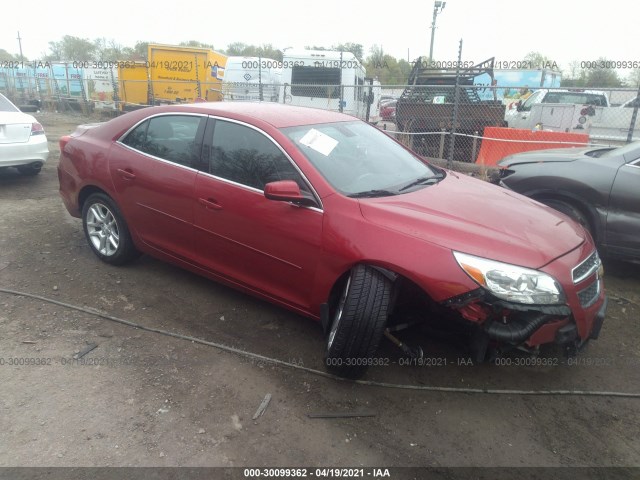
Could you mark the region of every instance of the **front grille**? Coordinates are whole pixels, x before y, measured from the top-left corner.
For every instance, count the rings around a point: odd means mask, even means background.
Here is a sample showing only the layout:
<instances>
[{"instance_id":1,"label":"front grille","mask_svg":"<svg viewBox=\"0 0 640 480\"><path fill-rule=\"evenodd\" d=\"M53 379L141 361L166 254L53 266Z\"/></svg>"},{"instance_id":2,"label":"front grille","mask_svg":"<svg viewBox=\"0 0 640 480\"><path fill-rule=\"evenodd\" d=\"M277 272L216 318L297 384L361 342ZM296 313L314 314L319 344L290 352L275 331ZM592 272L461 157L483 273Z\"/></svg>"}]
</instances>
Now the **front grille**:
<instances>
[{"instance_id":1,"label":"front grille","mask_svg":"<svg viewBox=\"0 0 640 480\"><path fill-rule=\"evenodd\" d=\"M601 262L596 250L590 256L572 270L572 277L574 284L578 283L586 278L594 272L600 267Z\"/></svg>"},{"instance_id":2,"label":"front grille","mask_svg":"<svg viewBox=\"0 0 640 480\"><path fill-rule=\"evenodd\" d=\"M598 298L600 291L600 280L596 278L594 282L584 289L578 292L578 296L580 303L583 308L587 308L594 304Z\"/></svg>"}]
</instances>

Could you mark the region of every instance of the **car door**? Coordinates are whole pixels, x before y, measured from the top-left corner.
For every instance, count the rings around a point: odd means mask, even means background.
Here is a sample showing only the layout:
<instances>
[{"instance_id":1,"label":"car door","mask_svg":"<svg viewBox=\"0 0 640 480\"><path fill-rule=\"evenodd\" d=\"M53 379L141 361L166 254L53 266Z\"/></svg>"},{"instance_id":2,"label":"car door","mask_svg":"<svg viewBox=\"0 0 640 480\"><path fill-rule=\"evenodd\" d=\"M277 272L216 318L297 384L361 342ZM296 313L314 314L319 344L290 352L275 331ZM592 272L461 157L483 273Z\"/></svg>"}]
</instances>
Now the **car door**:
<instances>
[{"instance_id":1,"label":"car door","mask_svg":"<svg viewBox=\"0 0 640 480\"><path fill-rule=\"evenodd\" d=\"M193 255L193 192L197 171L195 167L200 156L207 117L203 115L161 114L143 121L116 142L109 154L109 168L120 206L124 213L130 227L142 241L161 251L182 259L190 259Z\"/></svg>"},{"instance_id":2,"label":"car door","mask_svg":"<svg viewBox=\"0 0 640 480\"><path fill-rule=\"evenodd\" d=\"M612 186L607 217L606 243L608 249L621 254L629 254L640 257L640 159L635 159L621 166L618 171Z\"/></svg>"},{"instance_id":3,"label":"car door","mask_svg":"<svg viewBox=\"0 0 640 480\"><path fill-rule=\"evenodd\" d=\"M277 143L258 129L238 122L219 119L209 123L205 134L202 170L196 178L194 228L196 249L200 257L198 261L213 272L304 309L308 309L313 282L320 253L323 213L319 200L316 207L300 207L290 203L265 199L263 190L266 183L278 180L295 180L302 189L312 194L312 189L293 162Z\"/></svg>"},{"instance_id":4,"label":"car door","mask_svg":"<svg viewBox=\"0 0 640 480\"><path fill-rule=\"evenodd\" d=\"M523 101L520 110L510 111L507 120L509 128L519 128L528 129L532 128L529 118L533 105L541 102L546 92L544 91L537 91L530 95L527 99Z\"/></svg>"}]
</instances>

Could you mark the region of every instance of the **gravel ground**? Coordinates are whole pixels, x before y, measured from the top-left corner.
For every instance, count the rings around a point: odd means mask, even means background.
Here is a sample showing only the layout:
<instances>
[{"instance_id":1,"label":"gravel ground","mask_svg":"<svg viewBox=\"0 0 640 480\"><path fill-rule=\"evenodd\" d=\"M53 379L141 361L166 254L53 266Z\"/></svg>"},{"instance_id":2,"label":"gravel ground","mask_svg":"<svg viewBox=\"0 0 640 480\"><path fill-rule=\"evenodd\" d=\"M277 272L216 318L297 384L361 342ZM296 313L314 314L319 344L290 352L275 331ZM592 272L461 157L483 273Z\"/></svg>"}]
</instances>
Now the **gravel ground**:
<instances>
[{"instance_id":1,"label":"gravel ground","mask_svg":"<svg viewBox=\"0 0 640 480\"><path fill-rule=\"evenodd\" d=\"M542 396L469 394L385 388L339 381L222 351L213 347L126 326L96 316L35 299L0 292L0 466L351 466L480 467L640 466L640 399L602 396ZM12 170L0 171L0 288L16 290L90 308L149 327L223 344L322 371L323 336L317 323L146 256L126 267L113 267L99 262L86 244L79 221L67 215L57 192L58 138L88 119L68 114L36 114L47 130L51 155L40 176L26 179ZM548 365L514 365L524 359L514 356L509 366L471 365L465 348L453 339L409 331L413 344L420 344L437 366L405 366L394 348L384 344L379 356L391 359L389 366L370 369L365 379L405 385L505 389L640 392L640 350L638 345L640 302L640 272L637 265L607 262L605 279L611 305L599 340L592 342L571 365L562 357L546 357ZM314 419L307 415L321 412L369 412L373 417ZM252 418L267 393L272 398L262 417ZM92 343L97 346L78 361L72 356Z\"/></svg>"}]
</instances>

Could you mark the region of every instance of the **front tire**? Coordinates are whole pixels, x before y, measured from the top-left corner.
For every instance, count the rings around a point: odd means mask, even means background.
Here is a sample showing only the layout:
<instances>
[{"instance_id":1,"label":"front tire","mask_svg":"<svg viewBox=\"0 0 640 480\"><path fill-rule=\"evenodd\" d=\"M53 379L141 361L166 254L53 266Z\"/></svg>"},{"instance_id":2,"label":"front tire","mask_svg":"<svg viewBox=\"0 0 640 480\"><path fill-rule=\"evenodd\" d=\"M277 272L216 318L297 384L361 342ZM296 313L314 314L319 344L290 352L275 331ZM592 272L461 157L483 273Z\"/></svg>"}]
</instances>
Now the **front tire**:
<instances>
[{"instance_id":1,"label":"front tire","mask_svg":"<svg viewBox=\"0 0 640 480\"><path fill-rule=\"evenodd\" d=\"M356 265L350 272L340 291L340 296L334 304L331 326L327 339L325 361L328 371L349 378L360 378L372 362L373 357L377 350L386 325L391 297L392 286L390 281L380 272L368 266Z\"/></svg>"},{"instance_id":2,"label":"front tire","mask_svg":"<svg viewBox=\"0 0 640 480\"><path fill-rule=\"evenodd\" d=\"M139 252L136 250L131 238L128 227L116 203L108 196L102 193L94 193L84 202L82 211L83 227L89 245L94 253L100 260L113 265L121 265L129 262L139 256Z\"/></svg>"}]
</instances>

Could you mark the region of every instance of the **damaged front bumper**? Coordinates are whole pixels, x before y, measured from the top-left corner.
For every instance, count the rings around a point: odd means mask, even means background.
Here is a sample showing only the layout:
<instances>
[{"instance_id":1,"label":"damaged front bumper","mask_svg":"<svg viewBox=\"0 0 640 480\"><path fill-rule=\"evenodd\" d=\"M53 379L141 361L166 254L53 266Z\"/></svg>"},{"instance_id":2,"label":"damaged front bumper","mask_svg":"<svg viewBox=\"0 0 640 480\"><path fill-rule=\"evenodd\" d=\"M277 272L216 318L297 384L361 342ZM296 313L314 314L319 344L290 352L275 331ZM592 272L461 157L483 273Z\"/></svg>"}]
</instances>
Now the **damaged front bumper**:
<instances>
[{"instance_id":1,"label":"damaged front bumper","mask_svg":"<svg viewBox=\"0 0 640 480\"><path fill-rule=\"evenodd\" d=\"M566 347L567 353L575 352L589 340L598 338L606 314L607 300L604 290L600 260L597 254L590 245L584 245L545 266L542 270L553 277L561 284L566 297L566 303L559 305L530 305L506 301L496 297L485 289L480 288L443 302L442 305L458 311L464 319L477 325L477 332L474 336L475 349L481 354L490 343L521 348L534 351L540 346L546 344L554 344Z\"/></svg>"}]
</instances>

